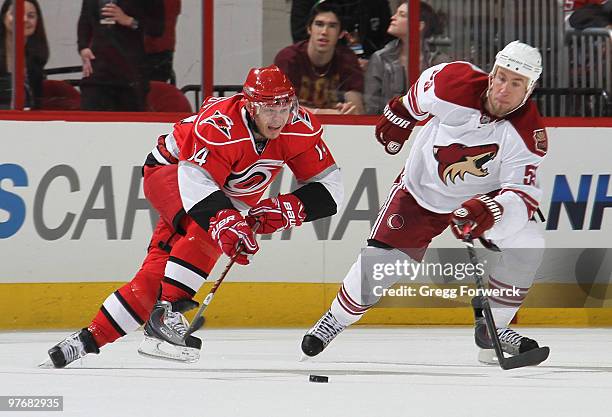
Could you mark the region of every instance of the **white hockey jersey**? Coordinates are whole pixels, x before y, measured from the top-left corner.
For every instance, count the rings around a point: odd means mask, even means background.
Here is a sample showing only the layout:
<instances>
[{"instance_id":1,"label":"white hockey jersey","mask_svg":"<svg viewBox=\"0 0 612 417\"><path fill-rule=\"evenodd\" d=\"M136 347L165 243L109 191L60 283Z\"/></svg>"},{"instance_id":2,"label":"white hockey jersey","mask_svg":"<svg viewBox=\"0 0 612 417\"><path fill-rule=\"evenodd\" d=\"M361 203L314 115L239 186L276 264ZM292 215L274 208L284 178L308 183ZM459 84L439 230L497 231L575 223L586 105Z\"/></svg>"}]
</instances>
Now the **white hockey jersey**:
<instances>
[{"instance_id":1,"label":"white hockey jersey","mask_svg":"<svg viewBox=\"0 0 612 417\"><path fill-rule=\"evenodd\" d=\"M516 232L522 228L537 209L542 193L536 181L536 171L547 151L547 136L535 103L528 101L525 105L501 119L490 115L484 108L485 95L488 85L488 74L468 62L453 62L438 65L425 70L403 98L403 103L415 119L422 120L432 117L412 140L412 145L403 176L403 184L421 206L436 213L449 213L459 207L461 203L477 195L489 193L505 208L502 218L486 235L492 239L499 239Z\"/></svg>"}]
</instances>

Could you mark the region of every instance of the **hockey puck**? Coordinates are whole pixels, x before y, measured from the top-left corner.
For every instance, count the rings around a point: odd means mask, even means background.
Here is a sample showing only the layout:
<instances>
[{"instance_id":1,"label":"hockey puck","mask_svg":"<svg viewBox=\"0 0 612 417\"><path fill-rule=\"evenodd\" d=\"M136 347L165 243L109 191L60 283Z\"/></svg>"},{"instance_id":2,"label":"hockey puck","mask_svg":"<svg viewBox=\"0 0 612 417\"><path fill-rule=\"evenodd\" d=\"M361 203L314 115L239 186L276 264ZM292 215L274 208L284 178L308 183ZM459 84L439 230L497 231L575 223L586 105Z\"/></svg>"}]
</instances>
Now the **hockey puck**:
<instances>
[{"instance_id":1,"label":"hockey puck","mask_svg":"<svg viewBox=\"0 0 612 417\"><path fill-rule=\"evenodd\" d=\"M328 383L329 379L327 376L316 375L312 375L312 373L309 377L309 381L311 382L324 383Z\"/></svg>"}]
</instances>

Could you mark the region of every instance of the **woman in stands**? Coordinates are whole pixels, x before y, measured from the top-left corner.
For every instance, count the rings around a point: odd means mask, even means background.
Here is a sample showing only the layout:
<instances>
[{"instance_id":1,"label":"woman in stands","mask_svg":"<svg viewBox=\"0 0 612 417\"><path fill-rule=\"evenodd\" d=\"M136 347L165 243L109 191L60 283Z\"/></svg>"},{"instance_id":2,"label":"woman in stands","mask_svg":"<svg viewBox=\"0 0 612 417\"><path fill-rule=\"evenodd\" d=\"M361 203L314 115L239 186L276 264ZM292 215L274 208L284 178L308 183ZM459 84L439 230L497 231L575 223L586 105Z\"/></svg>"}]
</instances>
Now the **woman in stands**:
<instances>
[{"instance_id":1,"label":"woman in stands","mask_svg":"<svg viewBox=\"0 0 612 417\"><path fill-rule=\"evenodd\" d=\"M24 4L24 35L26 40L25 51L25 64L26 68L25 87L25 108L35 108L39 107L42 90L42 84L44 76L43 70L49 58L49 49L41 9L37 0L26 0ZM14 39L13 32L14 8L12 0L5 0L0 9L0 105L0 109L8 109L12 107L12 70L14 63Z\"/></svg>"},{"instance_id":2,"label":"woman in stands","mask_svg":"<svg viewBox=\"0 0 612 417\"><path fill-rule=\"evenodd\" d=\"M404 1L398 7L395 14L391 18L387 33L395 38L381 49L375 52L371 56L365 76L365 87L364 98L366 113L371 114L382 114L384 107L392 97L405 94L408 86L406 76L406 72L408 65L408 48L405 43L408 35L408 1ZM420 33L421 37L420 54L420 70L422 71L434 65L451 61L448 56L432 47L429 42L433 36L441 34L443 30L444 15L436 11L426 2L420 1Z\"/></svg>"}]
</instances>

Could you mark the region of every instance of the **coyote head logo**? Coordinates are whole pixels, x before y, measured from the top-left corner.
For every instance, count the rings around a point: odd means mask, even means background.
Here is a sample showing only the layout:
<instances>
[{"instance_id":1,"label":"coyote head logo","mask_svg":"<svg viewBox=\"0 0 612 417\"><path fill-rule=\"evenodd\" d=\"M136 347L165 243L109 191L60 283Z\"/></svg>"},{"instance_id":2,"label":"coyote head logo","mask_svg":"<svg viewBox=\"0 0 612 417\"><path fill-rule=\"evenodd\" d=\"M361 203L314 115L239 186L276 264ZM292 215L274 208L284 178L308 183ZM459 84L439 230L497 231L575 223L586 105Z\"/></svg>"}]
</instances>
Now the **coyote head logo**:
<instances>
[{"instance_id":1,"label":"coyote head logo","mask_svg":"<svg viewBox=\"0 0 612 417\"><path fill-rule=\"evenodd\" d=\"M206 118L201 121L200 124L206 123L212 125L224 134L229 138L231 138L230 131L234 123L229 117L223 114L218 110L216 110L213 115Z\"/></svg>"},{"instance_id":2,"label":"coyote head logo","mask_svg":"<svg viewBox=\"0 0 612 417\"><path fill-rule=\"evenodd\" d=\"M438 163L438 173L441 180L447 185L447 178L454 184L458 176L462 181L467 173L471 174L478 177L483 177L489 174L488 170L483 166L488 162L494 159L498 152L499 146L496 144L492 144L473 146L468 146L461 144L454 143L447 146L434 146L434 156Z\"/></svg>"}]
</instances>

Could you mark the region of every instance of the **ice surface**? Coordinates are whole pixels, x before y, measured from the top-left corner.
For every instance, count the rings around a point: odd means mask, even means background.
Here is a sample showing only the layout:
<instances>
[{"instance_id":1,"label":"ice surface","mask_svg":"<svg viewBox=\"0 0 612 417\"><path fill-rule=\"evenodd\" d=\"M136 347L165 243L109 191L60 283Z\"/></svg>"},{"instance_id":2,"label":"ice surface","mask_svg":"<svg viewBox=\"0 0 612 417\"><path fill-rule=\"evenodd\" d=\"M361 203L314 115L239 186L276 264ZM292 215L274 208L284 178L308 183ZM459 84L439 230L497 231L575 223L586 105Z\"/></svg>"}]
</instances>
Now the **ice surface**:
<instances>
[{"instance_id":1,"label":"ice surface","mask_svg":"<svg viewBox=\"0 0 612 417\"><path fill-rule=\"evenodd\" d=\"M345 331L319 357L299 363L299 346L304 330L248 330L201 330L195 334L204 339L202 357L197 364L183 364L144 358L135 353L142 335L133 334L103 348L100 355L90 355L64 369L39 369L36 365L46 358L46 350L72 332L0 332L0 395L64 395L64 412L0 412L0 416L157 417L270 417L275 416L360 417L401 416L438 417L529 417L595 417L612 415L612 329L559 329L523 328L518 331L551 347L551 357L538 367L507 371L477 363L471 328L442 328L386 327L382 328L351 328ZM329 376L329 383L310 383L308 377L310 373Z\"/></svg>"}]
</instances>

